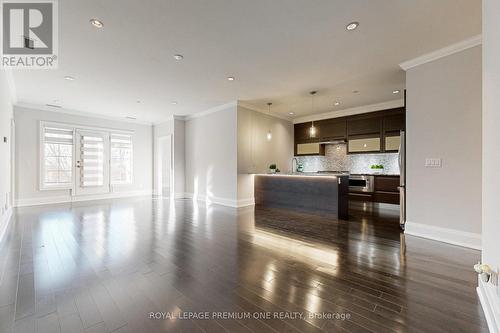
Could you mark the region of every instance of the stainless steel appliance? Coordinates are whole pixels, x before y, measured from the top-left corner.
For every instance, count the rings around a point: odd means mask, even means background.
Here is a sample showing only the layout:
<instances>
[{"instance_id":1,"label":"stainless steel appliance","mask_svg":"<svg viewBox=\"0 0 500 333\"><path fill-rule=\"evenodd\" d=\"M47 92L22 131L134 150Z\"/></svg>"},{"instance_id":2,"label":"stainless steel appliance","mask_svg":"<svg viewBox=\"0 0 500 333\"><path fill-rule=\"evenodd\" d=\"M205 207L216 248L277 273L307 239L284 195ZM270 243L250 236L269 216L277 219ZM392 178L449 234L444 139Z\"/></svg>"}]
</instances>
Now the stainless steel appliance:
<instances>
[{"instance_id":1,"label":"stainless steel appliance","mask_svg":"<svg viewBox=\"0 0 500 333\"><path fill-rule=\"evenodd\" d=\"M374 181L375 177L372 175L350 175L349 178L349 191L366 192L374 192Z\"/></svg>"},{"instance_id":2,"label":"stainless steel appliance","mask_svg":"<svg viewBox=\"0 0 500 333\"><path fill-rule=\"evenodd\" d=\"M399 191L400 193L400 226L404 231L406 219L406 187L405 189L406 183L406 172L405 168L406 164L406 158L405 131L400 131L400 139L401 139L399 151L399 157L400 181Z\"/></svg>"}]
</instances>

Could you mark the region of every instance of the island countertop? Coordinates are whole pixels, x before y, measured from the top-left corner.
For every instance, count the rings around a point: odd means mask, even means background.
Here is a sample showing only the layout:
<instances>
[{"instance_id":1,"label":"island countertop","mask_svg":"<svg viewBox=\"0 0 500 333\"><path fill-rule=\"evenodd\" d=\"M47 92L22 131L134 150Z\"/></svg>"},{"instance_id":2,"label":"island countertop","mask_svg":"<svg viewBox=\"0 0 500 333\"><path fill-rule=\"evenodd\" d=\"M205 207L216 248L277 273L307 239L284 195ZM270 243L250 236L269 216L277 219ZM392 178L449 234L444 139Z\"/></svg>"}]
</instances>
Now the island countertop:
<instances>
[{"instance_id":1,"label":"island countertop","mask_svg":"<svg viewBox=\"0 0 500 333\"><path fill-rule=\"evenodd\" d=\"M254 174L254 186L255 204L265 206L273 206L302 211L307 211L315 213L326 213L336 218L348 220L348 212L349 174L344 173L332 174L304 173L267 173L265 174Z\"/></svg>"}]
</instances>

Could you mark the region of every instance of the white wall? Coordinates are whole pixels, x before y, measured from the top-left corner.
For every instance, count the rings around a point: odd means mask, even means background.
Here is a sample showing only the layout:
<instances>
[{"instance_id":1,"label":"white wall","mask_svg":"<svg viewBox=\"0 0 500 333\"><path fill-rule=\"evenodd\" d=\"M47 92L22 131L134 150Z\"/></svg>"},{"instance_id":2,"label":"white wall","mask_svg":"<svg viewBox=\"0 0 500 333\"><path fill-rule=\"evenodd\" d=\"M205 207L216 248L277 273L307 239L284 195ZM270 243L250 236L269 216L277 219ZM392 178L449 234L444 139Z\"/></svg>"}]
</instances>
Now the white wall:
<instances>
[{"instance_id":1,"label":"white wall","mask_svg":"<svg viewBox=\"0 0 500 333\"><path fill-rule=\"evenodd\" d=\"M406 76L407 98L407 220L406 233L421 234L430 233L430 237L469 246L479 247L481 228L481 110L482 106L481 91L481 47L477 46L407 70ZM426 158L442 158L442 168L425 168L424 163Z\"/></svg>"},{"instance_id":2,"label":"white wall","mask_svg":"<svg viewBox=\"0 0 500 333\"><path fill-rule=\"evenodd\" d=\"M263 173L268 172L268 166L274 162L281 171L286 172L291 170L291 160L293 156L294 131L292 122L261 113L239 105L237 115L238 186L238 198L240 206L253 203L254 195L254 186L252 173ZM267 134L271 129L272 137L271 141L267 140Z\"/></svg>"},{"instance_id":3,"label":"white wall","mask_svg":"<svg viewBox=\"0 0 500 333\"><path fill-rule=\"evenodd\" d=\"M160 124L154 125L154 149L155 153L154 172L154 179L157 179L157 175L159 163L157 150L159 146L158 139L162 137L171 135L173 140L173 148L174 170L173 169L174 179L171 185L174 186L174 194L176 198L185 198L185 128L184 120L172 119L168 121ZM155 181L154 186L154 191L157 191Z\"/></svg>"},{"instance_id":4,"label":"white wall","mask_svg":"<svg viewBox=\"0 0 500 333\"><path fill-rule=\"evenodd\" d=\"M133 163L134 181L133 185L112 189L116 195L134 194L146 194L151 193L152 187L153 154L152 131L152 126L69 114L65 113L47 111L23 107L14 106L14 117L16 125L16 199L17 205L24 205L67 201L71 200L69 190L39 190L39 124L41 120L88 126L128 130L134 130L133 141L134 148L133 155Z\"/></svg>"},{"instance_id":5,"label":"white wall","mask_svg":"<svg viewBox=\"0 0 500 333\"><path fill-rule=\"evenodd\" d=\"M11 197L11 127L12 112L11 95L8 86L5 70L0 70L0 241L1 239L11 213L12 200ZM7 143L4 142L4 137L7 137Z\"/></svg>"},{"instance_id":6,"label":"white wall","mask_svg":"<svg viewBox=\"0 0 500 333\"><path fill-rule=\"evenodd\" d=\"M185 125L185 183L187 195L199 200L205 200L231 206L237 206L237 110L236 103L232 103L215 112L203 113L197 117L186 120Z\"/></svg>"},{"instance_id":7,"label":"white wall","mask_svg":"<svg viewBox=\"0 0 500 333\"><path fill-rule=\"evenodd\" d=\"M499 175L500 167L500 133L499 129L500 119L500 2L496 0L483 0L483 7L483 184L482 193L483 197L482 246L482 261L498 271L500 267L500 214L499 210L500 196L500 179ZM500 292L496 286L480 282L479 295L488 320L491 332L500 332Z\"/></svg>"}]
</instances>

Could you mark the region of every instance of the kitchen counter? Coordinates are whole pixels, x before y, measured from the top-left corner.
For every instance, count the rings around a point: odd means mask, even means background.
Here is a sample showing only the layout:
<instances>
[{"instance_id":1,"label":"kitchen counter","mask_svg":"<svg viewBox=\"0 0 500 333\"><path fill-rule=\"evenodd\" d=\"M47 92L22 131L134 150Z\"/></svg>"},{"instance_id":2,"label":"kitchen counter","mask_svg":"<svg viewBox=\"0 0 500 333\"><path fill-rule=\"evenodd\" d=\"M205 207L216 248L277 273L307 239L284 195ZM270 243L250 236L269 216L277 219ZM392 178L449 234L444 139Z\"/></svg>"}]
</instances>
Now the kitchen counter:
<instances>
[{"instance_id":1,"label":"kitchen counter","mask_svg":"<svg viewBox=\"0 0 500 333\"><path fill-rule=\"evenodd\" d=\"M283 176L304 177L324 177L335 178L339 176L349 176L349 174L343 173L325 173L325 174L314 172L281 172L279 173L258 173L254 175L259 176Z\"/></svg>"},{"instance_id":2,"label":"kitchen counter","mask_svg":"<svg viewBox=\"0 0 500 333\"><path fill-rule=\"evenodd\" d=\"M349 174L288 173L278 173L276 174L254 174L254 193L256 206L272 206L284 208L288 210L307 211L314 213L325 213L335 218L348 220L348 216Z\"/></svg>"}]
</instances>

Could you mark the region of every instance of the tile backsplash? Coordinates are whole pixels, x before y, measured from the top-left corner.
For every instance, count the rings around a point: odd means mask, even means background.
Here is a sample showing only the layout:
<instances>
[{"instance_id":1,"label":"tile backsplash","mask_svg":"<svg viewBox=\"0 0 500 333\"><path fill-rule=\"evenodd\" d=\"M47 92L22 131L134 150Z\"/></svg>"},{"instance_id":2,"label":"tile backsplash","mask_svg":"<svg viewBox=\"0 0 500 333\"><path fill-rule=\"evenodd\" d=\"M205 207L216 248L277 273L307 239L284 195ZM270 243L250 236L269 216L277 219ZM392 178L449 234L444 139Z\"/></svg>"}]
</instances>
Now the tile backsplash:
<instances>
[{"instance_id":1,"label":"tile backsplash","mask_svg":"<svg viewBox=\"0 0 500 333\"><path fill-rule=\"evenodd\" d=\"M374 173L374 171L369 168L373 164L380 164L385 167L381 173L386 174L399 174L398 155L397 153L374 154L359 154L347 155L347 144L339 144L335 145L326 145L325 150L325 156L305 156L297 157L298 161L303 163L305 173L306 172L314 172L324 170L342 170L349 171L354 174Z\"/></svg>"}]
</instances>

